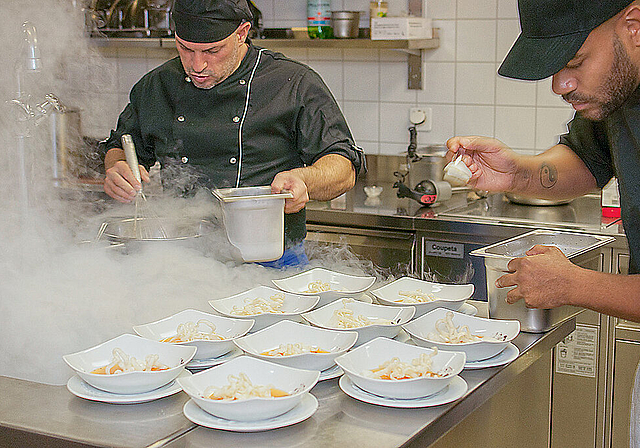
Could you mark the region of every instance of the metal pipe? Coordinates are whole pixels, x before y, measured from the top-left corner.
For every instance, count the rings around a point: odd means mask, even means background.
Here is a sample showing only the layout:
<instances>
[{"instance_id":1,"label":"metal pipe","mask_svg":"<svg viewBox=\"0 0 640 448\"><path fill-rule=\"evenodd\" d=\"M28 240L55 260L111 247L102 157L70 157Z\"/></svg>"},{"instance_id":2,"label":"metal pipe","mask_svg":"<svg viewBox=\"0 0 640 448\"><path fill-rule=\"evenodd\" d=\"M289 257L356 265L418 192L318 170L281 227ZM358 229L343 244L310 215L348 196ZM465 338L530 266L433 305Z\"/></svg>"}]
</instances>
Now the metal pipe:
<instances>
[{"instance_id":1,"label":"metal pipe","mask_svg":"<svg viewBox=\"0 0 640 448\"><path fill-rule=\"evenodd\" d=\"M26 46L24 51L26 59L24 65L24 69L31 71L38 71L42 69L42 65L40 56L40 52L37 43L37 36L35 26L26 20L22 25L24 37L24 42Z\"/></svg>"}]
</instances>

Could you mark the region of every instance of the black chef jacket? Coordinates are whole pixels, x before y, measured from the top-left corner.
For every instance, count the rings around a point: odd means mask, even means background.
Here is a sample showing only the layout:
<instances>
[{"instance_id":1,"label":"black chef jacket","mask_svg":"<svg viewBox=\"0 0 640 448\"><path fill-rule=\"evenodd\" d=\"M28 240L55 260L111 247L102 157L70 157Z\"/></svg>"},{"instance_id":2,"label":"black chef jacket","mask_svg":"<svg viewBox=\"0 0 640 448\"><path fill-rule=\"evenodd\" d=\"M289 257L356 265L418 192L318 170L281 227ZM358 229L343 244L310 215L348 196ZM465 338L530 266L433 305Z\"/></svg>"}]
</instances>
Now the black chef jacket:
<instances>
[{"instance_id":1,"label":"black chef jacket","mask_svg":"<svg viewBox=\"0 0 640 448\"><path fill-rule=\"evenodd\" d=\"M623 225L629 245L630 253L630 273L640 273L640 87L622 106L600 122L589 121L576 114L569 124L569 133L561 136L560 143L569 146L583 161L596 179L598 187L602 188L614 175L618 178Z\"/></svg>"},{"instance_id":2,"label":"black chef jacket","mask_svg":"<svg viewBox=\"0 0 640 448\"><path fill-rule=\"evenodd\" d=\"M319 75L307 66L275 52L256 47L249 41L249 49L238 69L226 79L211 89L201 89L194 86L183 69L179 57L172 59L148 73L132 88L129 103L119 117L117 126L105 144L105 150L121 146L121 135L131 133L141 164L148 168L158 160L163 168L163 183L167 186L167 174L173 173L170 182L182 186L195 183L214 188L270 185L276 173L310 165L326 154L339 154L350 160L358 173L364 162L362 150L356 145L337 103ZM296 244L306 236L304 209L298 213L285 215L286 247Z\"/></svg>"}]
</instances>

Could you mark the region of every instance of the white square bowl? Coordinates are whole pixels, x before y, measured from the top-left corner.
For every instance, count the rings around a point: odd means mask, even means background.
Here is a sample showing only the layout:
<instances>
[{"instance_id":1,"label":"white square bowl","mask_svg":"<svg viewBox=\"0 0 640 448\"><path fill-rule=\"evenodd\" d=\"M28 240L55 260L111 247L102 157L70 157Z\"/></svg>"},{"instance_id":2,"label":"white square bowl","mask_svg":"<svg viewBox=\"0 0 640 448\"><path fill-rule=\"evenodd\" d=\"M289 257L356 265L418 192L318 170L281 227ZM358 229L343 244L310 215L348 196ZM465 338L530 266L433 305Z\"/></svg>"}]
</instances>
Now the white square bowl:
<instances>
[{"instance_id":1,"label":"white square bowl","mask_svg":"<svg viewBox=\"0 0 640 448\"><path fill-rule=\"evenodd\" d=\"M295 368L322 371L327 369L335 364L334 359L348 350L357 342L358 334L354 331L335 331L294 322L287 320L283 320L255 333L245 336L234 341L236 345L251 356ZM330 353L305 353L286 356L270 356L262 353L278 348L281 344L302 344L327 351Z\"/></svg>"},{"instance_id":2,"label":"white square bowl","mask_svg":"<svg viewBox=\"0 0 640 448\"><path fill-rule=\"evenodd\" d=\"M133 327L134 331L141 336L159 342L168 337L176 336L178 326L190 322L196 323L203 318L215 325L215 333L224 338L223 340L195 340L187 342L172 343L176 345L193 346L198 348L193 360L216 358L228 352L234 348L233 340L246 335L256 322L251 319L237 319L220 316L191 309L187 309L166 318L150 323ZM207 331L211 330L207 327L203 328Z\"/></svg>"},{"instance_id":3,"label":"white square bowl","mask_svg":"<svg viewBox=\"0 0 640 448\"><path fill-rule=\"evenodd\" d=\"M365 375L365 371L377 368L382 364L397 356L401 362L409 363L424 353L429 354L433 353L432 349L415 346L382 337L378 337L347 353L336 358L336 362L355 385L369 393L383 397L398 399L412 399L430 396L445 388L464 368L466 357L464 353L458 352L439 351L433 358L433 372L443 372L443 377L422 377L399 380L390 380L369 378Z\"/></svg>"},{"instance_id":4,"label":"white square bowl","mask_svg":"<svg viewBox=\"0 0 640 448\"><path fill-rule=\"evenodd\" d=\"M178 382L183 389L199 407L209 414L228 420L243 421L254 421L272 418L285 413L292 409L301 401L303 394L311 390L318 380L319 376L318 371L296 369L265 361L248 356L241 356L223 364L206 370L186 378L178 378ZM204 397L204 391L210 386L223 386L229 383L228 376L232 375L236 376L243 372L254 385L272 386L290 394L284 397L270 398L258 397L254 398L230 400L213 400Z\"/></svg>"},{"instance_id":5,"label":"white square bowl","mask_svg":"<svg viewBox=\"0 0 640 448\"><path fill-rule=\"evenodd\" d=\"M175 345L157 342L131 334L124 334L86 350L63 356L64 361L87 383L98 389L117 394L137 394L152 391L169 383L184 371L185 365L192 359L196 352L196 347ZM108 375L104 374L90 373L96 369L105 366L112 362L114 348L123 350L128 355L143 361L147 355L155 354L159 356L158 362L171 367L167 370L153 371L132 371Z\"/></svg>"},{"instance_id":6,"label":"white square bowl","mask_svg":"<svg viewBox=\"0 0 640 448\"><path fill-rule=\"evenodd\" d=\"M288 292L303 295L312 295L320 297L317 307L323 306L338 299L347 297L354 298L370 288L375 282L377 278L370 276L355 276L332 271L322 268L315 268L287 278L271 281L280 289ZM329 284L330 290L321 292L309 292L309 284L317 281Z\"/></svg>"},{"instance_id":7,"label":"white square bowl","mask_svg":"<svg viewBox=\"0 0 640 448\"><path fill-rule=\"evenodd\" d=\"M381 336L392 338L398 335L402 325L410 321L413 317L415 313L415 308L411 306L403 307L394 307L372 304L356 301L352 299L339 299L315 310L302 314L302 317L311 324L317 327L338 331L354 331L358 333L358 337L356 345L360 345L374 338ZM384 319L391 320L393 324L376 324L355 328L346 329L337 327L332 321L335 311L345 307L354 311L354 316L362 315L375 322L376 319Z\"/></svg>"},{"instance_id":8,"label":"white square bowl","mask_svg":"<svg viewBox=\"0 0 640 448\"><path fill-rule=\"evenodd\" d=\"M419 347L437 347L444 350L453 350L466 353L467 361L477 361L487 359L497 355L503 351L507 346L520 333L520 322L516 320L505 320L489 319L468 315L442 308L438 308L402 326ZM447 312L453 313L453 323L455 327L467 326L472 334L493 339L462 343L449 343L439 342L429 337L429 333L436 333L436 322L446 317Z\"/></svg>"},{"instance_id":9,"label":"white square bowl","mask_svg":"<svg viewBox=\"0 0 640 448\"><path fill-rule=\"evenodd\" d=\"M474 292L474 284L453 285L436 283L417 279L409 277L402 277L386 285L371 291L380 303L389 306L405 306L410 305L416 307L416 318L436 308L442 307L456 311L460 309L467 299L471 298ZM401 302L402 297L399 294L400 291L416 291L419 290L426 294L432 293L438 299L428 302L413 303Z\"/></svg>"},{"instance_id":10,"label":"white square bowl","mask_svg":"<svg viewBox=\"0 0 640 448\"><path fill-rule=\"evenodd\" d=\"M219 313L225 316L238 319L252 319L256 321L251 331L258 331L281 320L290 319L294 319L301 314L314 308L318 302L319 298L318 295L302 295L285 292L266 286L259 286L246 291L226 298L211 300L208 303ZM267 299L276 294L282 294L284 297L284 303L281 309L282 313L263 313L252 315L240 315L232 313L234 306L243 307L248 303L244 300L251 301L258 298Z\"/></svg>"}]
</instances>

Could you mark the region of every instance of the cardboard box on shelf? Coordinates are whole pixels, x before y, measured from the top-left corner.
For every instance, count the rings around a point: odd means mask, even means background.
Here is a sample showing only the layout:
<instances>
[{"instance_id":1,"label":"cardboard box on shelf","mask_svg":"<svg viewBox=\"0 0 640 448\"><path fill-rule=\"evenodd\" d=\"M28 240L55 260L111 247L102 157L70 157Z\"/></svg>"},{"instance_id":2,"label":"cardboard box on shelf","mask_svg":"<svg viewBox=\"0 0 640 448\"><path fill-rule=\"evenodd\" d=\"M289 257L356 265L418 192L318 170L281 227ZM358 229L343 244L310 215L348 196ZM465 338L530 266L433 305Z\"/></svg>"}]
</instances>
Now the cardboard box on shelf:
<instances>
[{"instance_id":1,"label":"cardboard box on shelf","mask_svg":"<svg viewBox=\"0 0 640 448\"><path fill-rule=\"evenodd\" d=\"M371 19L371 40L392 40L415 39L429 39L433 38L432 21L430 18L413 17L377 17Z\"/></svg>"}]
</instances>

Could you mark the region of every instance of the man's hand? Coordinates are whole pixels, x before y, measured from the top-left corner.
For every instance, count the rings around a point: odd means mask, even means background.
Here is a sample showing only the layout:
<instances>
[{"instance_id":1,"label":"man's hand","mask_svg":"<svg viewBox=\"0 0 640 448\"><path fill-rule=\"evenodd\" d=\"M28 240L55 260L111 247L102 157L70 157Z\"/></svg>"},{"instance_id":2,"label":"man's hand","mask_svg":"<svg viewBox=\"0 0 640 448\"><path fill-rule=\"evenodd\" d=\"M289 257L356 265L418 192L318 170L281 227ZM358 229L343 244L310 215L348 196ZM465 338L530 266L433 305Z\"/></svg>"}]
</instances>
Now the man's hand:
<instances>
[{"instance_id":1,"label":"man's hand","mask_svg":"<svg viewBox=\"0 0 640 448\"><path fill-rule=\"evenodd\" d=\"M463 162L471 169L472 176L468 184L472 188L489 191L511 191L515 185L519 156L513 151L501 142L495 139L481 137L469 136L467 137L453 137L447 141L448 151L446 155L447 160L450 161L459 154L463 154Z\"/></svg>"},{"instance_id":2,"label":"man's hand","mask_svg":"<svg viewBox=\"0 0 640 448\"><path fill-rule=\"evenodd\" d=\"M309 196L307 186L299 171L292 170L278 173L275 177L271 185L271 189L272 193L279 193L285 190L289 191L293 194L293 198L289 198L285 200L285 204L284 213L295 213L301 210L309 200Z\"/></svg>"},{"instance_id":3,"label":"man's hand","mask_svg":"<svg viewBox=\"0 0 640 448\"><path fill-rule=\"evenodd\" d=\"M137 181L132 171L126 161L121 161L114 162L113 166L107 169L104 184L104 190L109 196L122 203L130 203L135 197L138 191L142 189L142 185ZM141 179L145 182L149 182L149 175L146 169L140 165L140 171Z\"/></svg>"},{"instance_id":4,"label":"man's hand","mask_svg":"<svg viewBox=\"0 0 640 448\"><path fill-rule=\"evenodd\" d=\"M516 286L507 293L507 303L514 303L524 298L527 308L541 308L546 309L568 304L571 291L571 280L580 268L569 261L565 255L556 246L547 246L537 245L525 253L527 257L512 259L507 266L510 273L503 275L495 281L498 288Z\"/></svg>"}]
</instances>

